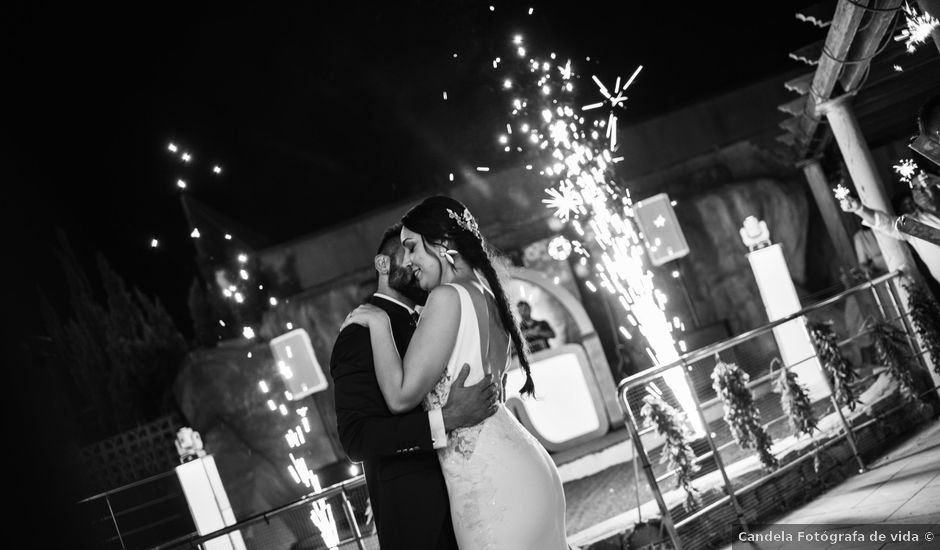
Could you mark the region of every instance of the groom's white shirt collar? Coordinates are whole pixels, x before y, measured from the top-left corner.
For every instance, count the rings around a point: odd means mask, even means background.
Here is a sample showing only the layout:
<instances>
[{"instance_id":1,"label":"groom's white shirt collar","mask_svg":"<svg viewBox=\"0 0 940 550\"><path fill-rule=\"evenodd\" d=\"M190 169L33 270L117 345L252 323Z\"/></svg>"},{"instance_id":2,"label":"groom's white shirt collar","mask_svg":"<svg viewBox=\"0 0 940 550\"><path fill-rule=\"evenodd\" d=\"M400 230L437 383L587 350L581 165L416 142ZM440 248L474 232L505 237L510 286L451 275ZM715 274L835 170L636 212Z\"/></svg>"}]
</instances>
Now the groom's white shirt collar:
<instances>
[{"instance_id":1,"label":"groom's white shirt collar","mask_svg":"<svg viewBox=\"0 0 940 550\"><path fill-rule=\"evenodd\" d=\"M385 294L379 292L375 292L373 296L381 298L396 304L404 308L411 314L416 312L420 315L421 311L418 309L410 307L406 305L402 302L396 299Z\"/></svg>"}]
</instances>

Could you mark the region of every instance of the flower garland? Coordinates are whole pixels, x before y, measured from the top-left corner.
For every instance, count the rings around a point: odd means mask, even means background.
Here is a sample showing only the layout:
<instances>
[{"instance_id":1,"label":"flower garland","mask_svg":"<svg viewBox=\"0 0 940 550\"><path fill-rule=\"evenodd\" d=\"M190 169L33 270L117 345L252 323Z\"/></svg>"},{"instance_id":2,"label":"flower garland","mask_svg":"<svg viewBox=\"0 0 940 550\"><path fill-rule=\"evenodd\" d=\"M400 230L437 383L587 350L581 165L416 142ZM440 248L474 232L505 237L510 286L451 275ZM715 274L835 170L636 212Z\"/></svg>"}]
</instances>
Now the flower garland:
<instances>
[{"instance_id":1,"label":"flower garland","mask_svg":"<svg viewBox=\"0 0 940 550\"><path fill-rule=\"evenodd\" d=\"M805 387L799 381L796 373L784 367L780 369L780 372L775 382L775 388L781 395L781 408L787 416L791 427L795 433L801 433L811 436L817 428L818 421ZM771 363L771 370L774 371L774 364L781 364L780 358L774 358Z\"/></svg>"},{"instance_id":2,"label":"flower garland","mask_svg":"<svg viewBox=\"0 0 940 550\"><path fill-rule=\"evenodd\" d=\"M833 389L837 401L841 406L846 406L853 412L857 404L861 402L856 395L853 384L858 381L858 375L853 366L843 355L838 345L837 338L831 327L831 322L825 323L809 323L810 334Z\"/></svg>"},{"instance_id":3,"label":"flower garland","mask_svg":"<svg viewBox=\"0 0 940 550\"><path fill-rule=\"evenodd\" d=\"M777 459L771 452L772 439L766 432L760 421L760 413L754 403L753 394L748 386L749 375L733 363L724 363L716 353L716 365L712 373L713 387L723 403L725 420L730 427L735 440L742 448L756 450L763 465L770 470L778 467L779 463Z\"/></svg>"},{"instance_id":4,"label":"flower garland","mask_svg":"<svg viewBox=\"0 0 940 550\"><path fill-rule=\"evenodd\" d=\"M696 457L689 440L689 432L686 426L684 414L674 408L657 396L647 395L643 400L644 404L640 412L645 426L654 425L660 435L666 438L661 455L661 463L668 462L667 467L675 472L677 480L676 488L680 487L686 491L685 507L688 511L701 504L700 492L692 484L692 474L698 471L700 467L695 461Z\"/></svg>"},{"instance_id":5,"label":"flower garland","mask_svg":"<svg viewBox=\"0 0 940 550\"><path fill-rule=\"evenodd\" d=\"M935 371L940 375L940 307L923 285L917 284L908 278L902 284L908 294L908 308L910 312L912 322L926 349L930 356Z\"/></svg>"},{"instance_id":6,"label":"flower garland","mask_svg":"<svg viewBox=\"0 0 940 550\"><path fill-rule=\"evenodd\" d=\"M821 448L812 433L817 429L818 420L814 411L805 386L800 383L796 373L783 367L780 359L775 357L771 362L770 369L773 374L775 364L781 366L781 371L774 383L774 389L781 394L781 406L788 419L790 426L796 434L805 434L812 438L815 451L813 464L814 471L818 473L821 464L820 459Z\"/></svg>"}]
</instances>

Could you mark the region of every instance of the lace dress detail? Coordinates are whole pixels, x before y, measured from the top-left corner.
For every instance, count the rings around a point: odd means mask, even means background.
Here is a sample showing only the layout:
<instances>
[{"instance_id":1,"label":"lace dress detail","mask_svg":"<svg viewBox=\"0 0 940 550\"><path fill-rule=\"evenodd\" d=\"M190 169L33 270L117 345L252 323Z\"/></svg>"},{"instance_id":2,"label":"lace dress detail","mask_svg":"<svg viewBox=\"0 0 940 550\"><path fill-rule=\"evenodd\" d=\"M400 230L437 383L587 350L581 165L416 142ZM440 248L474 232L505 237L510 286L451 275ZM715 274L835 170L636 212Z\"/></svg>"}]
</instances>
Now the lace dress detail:
<instances>
[{"instance_id":1,"label":"lace dress detail","mask_svg":"<svg viewBox=\"0 0 940 550\"><path fill-rule=\"evenodd\" d=\"M563 489L554 463L541 445L502 404L496 414L477 425L455 430L449 434L447 447L438 452L448 490L456 536L460 550L563 550L568 549L565 534L565 505ZM471 369L465 385L472 385L484 377L480 331L475 306L467 288L453 283L460 297L460 322L456 342L443 376L424 400L425 409L440 408L447 402L450 386L463 364L468 362ZM493 373L496 379L509 365L509 353L502 371ZM491 331L503 328L488 326Z\"/></svg>"}]
</instances>

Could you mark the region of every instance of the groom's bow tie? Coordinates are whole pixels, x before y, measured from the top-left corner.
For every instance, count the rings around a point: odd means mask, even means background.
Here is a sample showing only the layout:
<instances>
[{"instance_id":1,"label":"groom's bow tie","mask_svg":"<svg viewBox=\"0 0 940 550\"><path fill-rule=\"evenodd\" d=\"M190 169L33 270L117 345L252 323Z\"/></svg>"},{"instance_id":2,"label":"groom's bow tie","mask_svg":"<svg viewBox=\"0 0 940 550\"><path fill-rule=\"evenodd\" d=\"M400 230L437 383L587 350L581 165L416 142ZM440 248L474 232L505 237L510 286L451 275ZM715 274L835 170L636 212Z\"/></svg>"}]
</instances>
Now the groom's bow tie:
<instances>
[{"instance_id":1,"label":"groom's bow tie","mask_svg":"<svg viewBox=\"0 0 940 550\"><path fill-rule=\"evenodd\" d=\"M410 315L410 324L412 327L416 327L419 317L419 313L415 311L413 311Z\"/></svg>"}]
</instances>

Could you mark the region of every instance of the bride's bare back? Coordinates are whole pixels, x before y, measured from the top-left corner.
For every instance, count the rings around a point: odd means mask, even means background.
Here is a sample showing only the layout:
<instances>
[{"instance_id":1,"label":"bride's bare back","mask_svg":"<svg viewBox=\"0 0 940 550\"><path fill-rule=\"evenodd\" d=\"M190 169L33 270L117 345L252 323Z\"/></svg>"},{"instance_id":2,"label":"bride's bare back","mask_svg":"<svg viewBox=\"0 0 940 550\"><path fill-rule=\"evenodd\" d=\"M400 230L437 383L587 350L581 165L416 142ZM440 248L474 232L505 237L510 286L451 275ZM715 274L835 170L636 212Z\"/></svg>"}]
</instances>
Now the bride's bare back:
<instances>
[{"instance_id":1,"label":"bride's bare back","mask_svg":"<svg viewBox=\"0 0 940 550\"><path fill-rule=\"evenodd\" d=\"M455 532L460 550L503 549L563 550L567 548L565 528L565 498L560 479L552 459L541 445L502 405L494 415L477 425L452 431L448 438L448 447L438 452L450 500ZM510 337L501 322L494 296L481 280L450 282L460 296L460 324L455 344L444 374L425 400L425 408L437 408L446 403L451 382L464 363L470 363L471 372L465 384L471 384L483 377L486 371L502 378L510 364Z\"/></svg>"}]
</instances>

